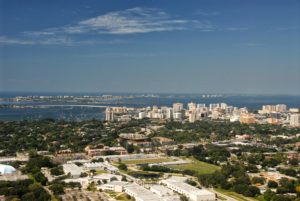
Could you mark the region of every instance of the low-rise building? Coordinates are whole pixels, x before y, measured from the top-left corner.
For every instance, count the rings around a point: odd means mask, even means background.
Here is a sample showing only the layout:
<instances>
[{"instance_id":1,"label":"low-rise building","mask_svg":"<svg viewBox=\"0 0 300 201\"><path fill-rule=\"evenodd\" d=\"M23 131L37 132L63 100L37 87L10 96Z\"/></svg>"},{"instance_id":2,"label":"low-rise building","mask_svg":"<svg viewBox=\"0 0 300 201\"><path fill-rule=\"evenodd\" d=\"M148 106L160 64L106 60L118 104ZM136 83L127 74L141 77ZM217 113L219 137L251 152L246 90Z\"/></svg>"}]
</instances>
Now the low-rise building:
<instances>
[{"instance_id":1,"label":"low-rise building","mask_svg":"<svg viewBox=\"0 0 300 201\"><path fill-rule=\"evenodd\" d=\"M16 173L16 169L13 167L9 165L0 164L0 175L14 174Z\"/></svg>"},{"instance_id":2,"label":"low-rise building","mask_svg":"<svg viewBox=\"0 0 300 201\"><path fill-rule=\"evenodd\" d=\"M65 174L71 174L69 175L73 178L77 178L80 177L80 176L83 171L83 169L75 164L73 163L65 163L67 164L63 164L63 169Z\"/></svg>"},{"instance_id":3,"label":"low-rise building","mask_svg":"<svg viewBox=\"0 0 300 201\"><path fill-rule=\"evenodd\" d=\"M87 155L91 157L98 156L110 155L114 154L123 155L128 154L125 148L121 147L112 147L104 146L101 148L93 148L89 146L88 145L85 149Z\"/></svg>"},{"instance_id":4,"label":"low-rise building","mask_svg":"<svg viewBox=\"0 0 300 201\"><path fill-rule=\"evenodd\" d=\"M155 194L143 187L137 184L133 183L125 186L125 193L126 193L131 196L135 198L136 201L156 201L160 200L160 198L159 196Z\"/></svg>"},{"instance_id":5,"label":"low-rise building","mask_svg":"<svg viewBox=\"0 0 300 201\"><path fill-rule=\"evenodd\" d=\"M158 185L154 185L150 187L150 191L151 191L156 194L160 196L161 197L174 195L174 193L171 189L164 187L166 186Z\"/></svg>"},{"instance_id":6,"label":"low-rise building","mask_svg":"<svg viewBox=\"0 0 300 201\"><path fill-rule=\"evenodd\" d=\"M192 201L216 201L216 194L204 189L199 189L195 187L181 181L177 179L171 177L171 178L164 180L161 181L161 183L165 185L170 189L180 194L184 195L190 199Z\"/></svg>"},{"instance_id":7,"label":"low-rise building","mask_svg":"<svg viewBox=\"0 0 300 201\"><path fill-rule=\"evenodd\" d=\"M122 192L126 189L123 188L129 183L127 182L117 181L113 181L102 185L98 188L101 189L105 191L121 192Z\"/></svg>"}]
</instances>

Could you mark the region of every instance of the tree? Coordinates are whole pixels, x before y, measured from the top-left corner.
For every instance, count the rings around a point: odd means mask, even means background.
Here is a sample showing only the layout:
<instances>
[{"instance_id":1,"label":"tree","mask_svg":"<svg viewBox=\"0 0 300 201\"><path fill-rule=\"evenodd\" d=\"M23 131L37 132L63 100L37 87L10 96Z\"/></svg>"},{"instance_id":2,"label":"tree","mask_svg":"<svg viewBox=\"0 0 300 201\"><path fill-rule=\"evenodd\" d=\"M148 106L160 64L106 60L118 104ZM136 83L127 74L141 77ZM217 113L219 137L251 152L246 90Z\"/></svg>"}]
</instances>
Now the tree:
<instances>
[{"instance_id":1,"label":"tree","mask_svg":"<svg viewBox=\"0 0 300 201\"><path fill-rule=\"evenodd\" d=\"M126 164L122 163L120 164L119 164L118 168L121 170L127 171L127 169L128 169Z\"/></svg>"},{"instance_id":2,"label":"tree","mask_svg":"<svg viewBox=\"0 0 300 201\"><path fill-rule=\"evenodd\" d=\"M132 144L128 144L126 148L128 153L129 153L129 154L134 152L135 148Z\"/></svg>"},{"instance_id":3,"label":"tree","mask_svg":"<svg viewBox=\"0 0 300 201\"><path fill-rule=\"evenodd\" d=\"M292 200L289 196L281 195L274 195L272 199L272 201L292 201Z\"/></svg>"},{"instance_id":4,"label":"tree","mask_svg":"<svg viewBox=\"0 0 300 201\"><path fill-rule=\"evenodd\" d=\"M62 184L58 183L54 183L56 184L52 184L50 187L50 191L51 189L55 195L60 195L64 193L64 189Z\"/></svg>"},{"instance_id":5,"label":"tree","mask_svg":"<svg viewBox=\"0 0 300 201\"><path fill-rule=\"evenodd\" d=\"M259 184L263 185L265 183L265 179L262 177L253 177L252 179L252 183L255 184Z\"/></svg>"},{"instance_id":6,"label":"tree","mask_svg":"<svg viewBox=\"0 0 300 201\"><path fill-rule=\"evenodd\" d=\"M278 187L278 183L274 181L270 180L270 182L269 180L267 186L270 188L277 188Z\"/></svg>"},{"instance_id":7,"label":"tree","mask_svg":"<svg viewBox=\"0 0 300 201\"><path fill-rule=\"evenodd\" d=\"M291 159L288 161L290 165L295 166L297 166L299 162L298 159L294 158L292 159Z\"/></svg>"},{"instance_id":8,"label":"tree","mask_svg":"<svg viewBox=\"0 0 300 201\"><path fill-rule=\"evenodd\" d=\"M123 175L121 181L125 181L126 183L127 179L125 176L124 176Z\"/></svg>"},{"instance_id":9,"label":"tree","mask_svg":"<svg viewBox=\"0 0 300 201\"><path fill-rule=\"evenodd\" d=\"M51 175L57 176L65 174L64 173L63 169L60 165L59 167L55 167L51 169L50 168Z\"/></svg>"},{"instance_id":10,"label":"tree","mask_svg":"<svg viewBox=\"0 0 300 201\"><path fill-rule=\"evenodd\" d=\"M187 197L184 195L180 195L180 201L189 201L188 197Z\"/></svg>"},{"instance_id":11,"label":"tree","mask_svg":"<svg viewBox=\"0 0 300 201\"><path fill-rule=\"evenodd\" d=\"M87 177L89 175L85 172L82 172L80 175L80 177Z\"/></svg>"},{"instance_id":12,"label":"tree","mask_svg":"<svg viewBox=\"0 0 300 201\"><path fill-rule=\"evenodd\" d=\"M193 186L197 186L197 183L194 181L190 179L189 178L186 182L191 185Z\"/></svg>"},{"instance_id":13,"label":"tree","mask_svg":"<svg viewBox=\"0 0 300 201\"><path fill-rule=\"evenodd\" d=\"M40 182L42 185L46 185L48 181L46 177L40 172L37 172L33 174L33 178L34 177L36 181Z\"/></svg>"},{"instance_id":14,"label":"tree","mask_svg":"<svg viewBox=\"0 0 300 201\"><path fill-rule=\"evenodd\" d=\"M269 189L266 191L265 192L263 195L265 201L271 201L273 196L277 194L275 193Z\"/></svg>"}]
</instances>

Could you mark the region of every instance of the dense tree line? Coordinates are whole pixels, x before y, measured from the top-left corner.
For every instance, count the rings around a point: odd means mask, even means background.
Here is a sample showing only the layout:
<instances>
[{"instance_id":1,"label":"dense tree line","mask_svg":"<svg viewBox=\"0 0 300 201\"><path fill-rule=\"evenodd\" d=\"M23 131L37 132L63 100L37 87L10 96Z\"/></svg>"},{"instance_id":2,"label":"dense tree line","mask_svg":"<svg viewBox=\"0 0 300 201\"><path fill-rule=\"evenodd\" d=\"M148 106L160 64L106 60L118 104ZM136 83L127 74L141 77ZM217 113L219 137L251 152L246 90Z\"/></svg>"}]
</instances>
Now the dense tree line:
<instances>
[{"instance_id":1,"label":"dense tree line","mask_svg":"<svg viewBox=\"0 0 300 201\"><path fill-rule=\"evenodd\" d=\"M137 178L150 179L155 179L161 177L161 174L152 172L136 171L131 171L127 173L132 176Z\"/></svg>"},{"instance_id":2,"label":"dense tree line","mask_svg":"<svg viewBox=\"0 0 300 201\"><path fill-rule=\"evenodd\" d=\"M141 164L141 169L144 171L162 172L167 173L182 173L182 171L180 170L172 169L164 166L154 165L150 166L147 164L143 164L142 166Z\"/></svg>"},{"instance_id":3,"label":"dense tree line","mask_svg":"<svg viewBox=\"0 0 300 201\"><path fill-rule=\"evenodd\" d=\"M47 201L51 200L51 197L43 187L39 184L35 183L30 179L25 179L27 180L11 181L0 181L0 195L5 195L6 199L6 200L10 201L11 200L36 201Z\"/></svg>"},{"instance_id":4,"label":"dense tree line","mask_svg":"<svg viewBox=\"0 0 300 201\"><path fill-rule=\"evenodd\" d=\"M226 150L226 148L210 144L204 146L203 145L199 145L195 147L188 149L179 149L181 148L174 150L169 150L167 151L167 155L172 156L188 156L186 157L192 156L198 160L203 161L214 164L218 164L221 162L226 162L228 158L229 156L230 158L230 152Z\"/></svg>"},{"instance_id":5,"label":"dense tree line","mask_svg":"<svg viewBox=\"0 0 300 201\"><path fill-rule=\"evenodd\" d=\"M251 185L251 181L247 174L246 169L243 165L237 164L233 164L235 165L228 165L222 166L221 170L216 172L212 174L201 175L198 177L201 184L206 187L210 187L221 188L229 190L232 190L243 195L253 197L259 195L260 193L259 189L256 187Z\"/></svg>"},{"instance_id":6,"label":"dense tree line","mask_svg":"<svg viewBox=\"0 0 300 201\"><path fill-rule=\"evenodd\" d=\"M219 121L204 120L200 121L197 121L193 123L184 123L176 121L171 121L167 122L165 127L155 134L161 136L168 137L175 140L177 142L182 143L189 142L198 141L202 139L210 139L213 132L216 136L215 140L224 140L232 138L236 135L243 134L249 134L253 136L259 136L265 139L266 143L270 141L267 135L277 135L281 134L294 135L300 132L300 128L289 128L283 127L279 125L261 124L252 124L250 125L237 122ZM278 140L279 145L282 141Z\"/></svg>"},{"instance_id":7,"label":"dense tree line","mask_svg":"<svg viewBox=\"0 0 300 201\"><path fill-rule=\"evenodd\" d=\"M26 174L31 174L35 180L43 185L46 185L48 181L41 171L41 168L44 167L53 168L57 166L51 162L50 158L44 156L38 155L35 153L30 153L30 157L29 160L26 165L24 169L23 167L23 172L28 173Z\"/></svg>"},{"instance_id":8,"label":"dense tree line","mask_svg":"<svg viewBox=\"0 0 300 201\"><path fill-rule=\"evenodd\" d=\"M85 146L89 144L95 144L102 143L109 145L117 142L116 141L117 133L109 130L105 129L101 121L93 120L78 122L67 122L59 120L56 121L49 119L34 121L4 122L0 122L0 137L1 139L0 150L3 150L0 155L14 155L18 152L33 150L42 151L49 151L54 153L64 147L64 149L70 149L76 152L82 152Z\"/></svg>"}]
</instances>

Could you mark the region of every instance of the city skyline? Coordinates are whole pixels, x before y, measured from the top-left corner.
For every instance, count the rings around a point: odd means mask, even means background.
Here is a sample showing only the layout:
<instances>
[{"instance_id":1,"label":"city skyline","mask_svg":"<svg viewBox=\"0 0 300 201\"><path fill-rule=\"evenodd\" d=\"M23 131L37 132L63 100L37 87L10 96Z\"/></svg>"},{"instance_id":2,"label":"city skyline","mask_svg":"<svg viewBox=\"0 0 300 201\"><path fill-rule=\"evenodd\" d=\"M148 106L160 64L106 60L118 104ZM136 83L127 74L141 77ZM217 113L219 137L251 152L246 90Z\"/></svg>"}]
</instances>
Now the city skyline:
<instances>
[{"instance_id":1,"label":"city skyline","mask_svg":"<svg viewBox=\"0 0 300 201\"><path fill-rule=\"evenodd\" d=\"M97 1L93 0L83 1L41 1L33 0L24 2L15 0L10 1L0 0L1 19L0 26L0 91L67 92L85 92L172 93L210 93L233 94L283 94L300 95L300 21L299 15L300 1L296 0L280 1L281 0L249 1L232 0L222 1L211 0L191 1L185 3L178 1L151 2L147 1Z\"/></svg>"}]
</instances>

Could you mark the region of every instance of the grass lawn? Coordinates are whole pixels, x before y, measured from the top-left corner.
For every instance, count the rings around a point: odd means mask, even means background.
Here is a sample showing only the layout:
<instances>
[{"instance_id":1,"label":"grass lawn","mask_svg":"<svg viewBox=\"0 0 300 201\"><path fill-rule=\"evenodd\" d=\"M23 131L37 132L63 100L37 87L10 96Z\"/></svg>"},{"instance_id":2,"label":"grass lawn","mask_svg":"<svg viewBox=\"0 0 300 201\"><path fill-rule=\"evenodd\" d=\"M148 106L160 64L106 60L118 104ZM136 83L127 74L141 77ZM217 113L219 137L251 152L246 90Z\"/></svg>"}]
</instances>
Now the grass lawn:
<instances>
[{"instance_id":1,"label":"grass lawn","mask_svg":"<svg viewBox=\"0 0 300 201\"><path fill-rule=\"evenodd\" d=\"M176 169L185 170L190 170L197 171L199 175L200 174L208 174L212 173L217 170L221 168L215 165L200 161L197 160L193 158L189 158L194 162L187 164L180 165L176 165L168 166Z\"/></svg>"},{"instance_id":2,"label":"grass lawn","mask_svg":"<svg viewBox=\"0 0 300 201\"><path fill-rule=\"evenodd\" d=\"M98 175L99 174L104 174L108 172L104 170L96 170L96 174Z\"/></svg>"},{"instance_id":3,"label":"grass lawn","mask_svg":"<svg viewBox=\"0 0 300 201\"><path fill-rule=\"evenodd\" d=\"M167 162L174 161L174 160L170 158L163 157L161 158L155 158L143 159L131 160L127 160L121 161L124 163L129 165L132 164L140 164L155 163Z\"/></svg>"},{"instance_id":4,"label":"grass lawn","mask_svg":"<svg viewBox=\"0 0 300 201\"><path fill-rule=\"evenodd\" d=\"M242 195L235 192L225 190L217 188L214 189L214 190L221 193L233 198L239 201L256 201L259 200L254 198L248 197L246 197Z\"/></svg>"},{"instance_id":5,"label":"grass lawn","mask_svg":"<svg viewBox=\"0 0 300 201\"><path fill-rule=\"evenodd\" d=\"M126 193L122 193L118 195L114 198L121 201L132 201L132 200Z\"/></svg>"}]
</instances>

